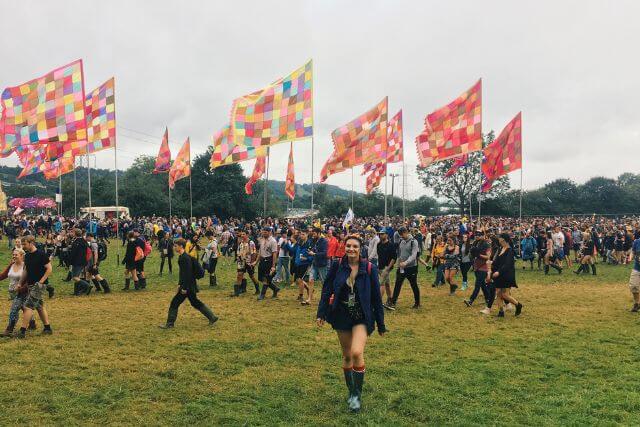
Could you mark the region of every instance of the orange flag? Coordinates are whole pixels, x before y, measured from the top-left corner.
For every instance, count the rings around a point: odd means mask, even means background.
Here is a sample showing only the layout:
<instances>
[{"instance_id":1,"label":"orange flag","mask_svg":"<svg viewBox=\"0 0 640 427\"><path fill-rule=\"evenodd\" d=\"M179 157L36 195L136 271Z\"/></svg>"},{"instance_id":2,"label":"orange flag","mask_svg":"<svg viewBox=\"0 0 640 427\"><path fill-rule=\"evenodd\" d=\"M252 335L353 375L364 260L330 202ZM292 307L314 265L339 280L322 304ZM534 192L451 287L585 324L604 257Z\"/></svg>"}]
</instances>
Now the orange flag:
<instances>
[{"instance_id":1,"label":"orange flag","mask_svg":"<svg viewBox=\"0 0 640 427\"><path fill-rule=\"evenodd\" d=\"M155 167L153 171L154 174L160 173L164 173L169 171L171 166L171 155L168 142L168 130L169 129L165 128L165 132L162 141L160 149L155 163Z\"/></svg>"},{"instance_id":2,"label":"orange flag","mask_svg":"<svg viewBox=\"0 0 640 427\"><path fill-rule=\"evenodd\" d=\"M285 192L291 201L295 198L295 177L294 168L293 149L293 145L291 142L290 151L287 172L285 187Z\"/></svg>"},{"instance_id":3,"label":"orange flag","mask_svg":"<svg viewBox=\"0 0 640 427\"><path fill-rule=\"evenodd\" d=\"M169 170L169 187L173 190L175 186L175 182L183 178L190 176L191 172L190 157L190 140L188 137L180 150L173 164Z\"/></svg>"},{"instance_id":4,"label":"orange flag","mask_svg":"<svg viewBox=\"0 0 640 427\"><path fill-rule=\"evenodd\" d=\"M245 185L245 190L246 194L251 195L253 194L252 186L257 182L264 173L266 169L266 156L261 156L256 159L256 163L255 163L253 172L251 176Z\"/></svg>"}]
</instances>

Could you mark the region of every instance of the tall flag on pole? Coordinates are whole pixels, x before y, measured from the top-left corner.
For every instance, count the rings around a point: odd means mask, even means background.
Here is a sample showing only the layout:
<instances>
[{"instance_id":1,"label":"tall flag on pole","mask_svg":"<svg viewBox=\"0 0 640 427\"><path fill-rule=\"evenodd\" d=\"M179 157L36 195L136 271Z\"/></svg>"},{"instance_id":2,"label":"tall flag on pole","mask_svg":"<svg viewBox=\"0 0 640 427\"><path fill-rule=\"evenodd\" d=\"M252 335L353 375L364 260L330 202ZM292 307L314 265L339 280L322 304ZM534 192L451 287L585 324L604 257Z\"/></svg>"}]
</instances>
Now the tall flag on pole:
<instances>
[{"instance_id":1,"label":"tall flag on pole","mask_svg":"<svg viewBox=\"0 0 640 427\"><path fill-rule=\"evenodd\" d=\"M387 149L388 98L386 97L370 110L348 123L331 132L335 149L321 170L321 182L325 181L331 175L368 162L375 162L385 158Z\"/></svg>"},{"instance_id":2,"label":"tall flag on pole","mask_svg":"<svg viewBox=\"0 0 640 427\"><path fill-rule=\"evenodd\" d=\"M291 141L311 137L313 132L312 97L313 89L312 60L285 77L277 80L265 88L234 100L231 112L230 130L229 139L232 144L256 148L268 146L287 141Z\"/></svg>"},{"instance_id":3,"label":"tall flag on pole","mask_svg":"<svg viewBox=\"0 0 640 427\"><path fill-rule=\"evenodd\" d=\"M61 176L71 172L75 169L75 158L62 158L57 160L49 163L54 163L54 166L47 169L43 171L43 174L47 180L56 179Z\"/></svg>"},{"instance_id":4,"label":"tall flag on pole","mask_svg":"<svg viewBox=\"0 0 640 427\"><path fill-rule=\"evenodd\" d=\"M384 162L372 162L364 164L364 170L363 175L370 172L370 174L367 178L367 193L370 194L374 188L378 187L381 181L382 177L386 175L387 169L386 163L394 163L403 161L403 148L402 113L402 109L389 121L388 130L388 135L386 159Z\"/></svg>"},{"instance_id":5,"label":"tall flag on pole","mask_svg":"<svg viewBox=\"0 0 640 427\"><path fill-rule=\"evenodd\" d=\"M190 146L190 140L191 139L187 138L180 150L176 158L170 168L169 173L169 187L173 190L175 186L175 182L183 178L187 177L191 175Z\"/></svg>"},{"instance_id":6,"label":"tall flag on pole","mask_svg":"<svg viewBox=\"0 0 640 427\"><path fill-rule=\"evenodd\" d=\"M482 192L486 192L490 190L494 181L501 176L522 168L522 150L521 127L521 111L506 125L497 138L483 150L484 157L481 166L484 179L482 186Z\"/></svg>"},{"instance_id":7,"label":"tall flag on pole","mask_svg":"<svg viewBox=\"0 0 640 427\"><path fill-rule=\"evenodd\" d=\"M266 156L261 156L257 158L254 167L254 169L251 176L245 185L245 190L246 194L251 195L253 194L253 185L262 177L266 170Z\"/></svg>"},{"instance_id":8,"label":"tall flag on pole","mask_svg":"<svg viewBox=\"0 0 640 427\"><path fill-rule=\"evenodd\" d=\"M295 172L294 167L293 146L293 142L290 145L290 150L287 171L285 186L285 192L291 201L295 198Z\"/></svg>"},{"instance_id":9,"label":"tall flag on pole","mask_svg":"<svg viewBox=\"0 0 640 427\"><path fill-rule=\"evenodd\" d=\"M425 120L425 129L416 138L416 144L421 166L425 167L434 162L444 160L477 151L482 150L482 125L481 79L475 85L452 102L428 115Z\"/></svg>"},{"instance_id":10,"label":"tall flag on pole","mask_svg":"<svg viewBox=\"0 0 640 427\"><path fill-rule=\"evenodd\" d=\"M256 148L252 146L240 145L235 145L229 142L229 132L230 128L228 124L225 127L215 134L213 143L214 149L211 157L210 164L212 170L218 167L231 164L262 157L267 155L267 147L260 147Z\"/></svg>"},{"instance_id":11,"label":"tall flag on pole","mask_svg":"<svg viewBox=\"0 0 640 427\"><path fill-rule=\"evenodd\" d=\"M0 157L5 157L11 154L17 145L60 143L71 141L84 141L87 137L87 128L84 104L85 99L82 60L78 60L52 71L45 75L15 87L9 87L4 90L0 98L2 113L0 117Z\"/></svg>"},{"instance_id":12,"label":"tall flag on pole","mask_svg":"<svg viewBox=\"0 0 640 427\"><path fill-rule=\"evenodd\" d=\"M51 159L62 157L68 158L92 153L111 148L115 146L116 129L115 108L115 83L114 78L111 78L88 94L85 100L85 111L87 126L87 140L72 140L62 143L53 143L48 145L48 158Z\"/></svg>"},{"instance_id":13,"label":"tall flag on pole","mask_svg":"<svg viewBox=\"0 0 640 427\"><path fill-rule=\"evenodd\" d=\"M375 167L367 177L366 182L366 190L367 194L371 194L374 189L378 187L382 179L386 175L387 167L387 162L381 162L376 164L375 163Z\"/></svg>"},{"instance_id":14,"label":"tall flag on pole","mask_svg":"<svg viewBox=\"0 0 640 427\"><path fill-rule=\"evenodd\" d=\"M162 141L155 163L155 167L153 171L154 174L169 172L171 165L171 155L169 147L168 138L168 130L169 129L165 128L165 132Z\"/></svg>"},{"instance_id":15,"label":"tall flag on pole","mask_svg":"<svg viewBox=\"0 0 640 427\"><path fill-rule=\"evenodd\" d=\"M459 168L466 166L466 165L468 161L468 154L464 154L464 155L457 157L449 170L446 172L445 177L447 178L453 175L457 172Z\"/></svg>"}]
</instances>

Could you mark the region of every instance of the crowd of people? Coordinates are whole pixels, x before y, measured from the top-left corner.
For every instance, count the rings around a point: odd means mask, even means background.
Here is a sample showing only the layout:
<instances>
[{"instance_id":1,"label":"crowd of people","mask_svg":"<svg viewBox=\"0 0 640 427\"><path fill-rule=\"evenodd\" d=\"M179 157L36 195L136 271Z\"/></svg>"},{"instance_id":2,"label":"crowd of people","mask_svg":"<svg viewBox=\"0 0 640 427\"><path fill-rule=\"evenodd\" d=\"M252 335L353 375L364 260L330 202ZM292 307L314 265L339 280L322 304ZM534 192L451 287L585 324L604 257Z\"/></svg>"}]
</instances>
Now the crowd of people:
<instances>
[{"instance_id":1,"label":"crowd of people","mask_svg":"<svg viewBox=\"0 0 640 427\"><path fill-rule=\"evenodd\" d=\"M106 259L110 240L118 240L124 248L122 262L124 286L121 291L142 290L148 286L145 262L155 246L160 258L159 275L173 272L173 257L178 257L177 291L170 304L164 329L174 328L179 307L186 299L213 324L219 319L198 297L198 280L208 275L209 287L218 286L216 271L219 259L225 257L233 260L236 272L231 297L237 298L246 293L248 280L253 284L258 302L265 300L268 290L275 299L282 286L292 286L298 291L297 300L303 306L317 304L317 324L330 323L337 332L343 355L343 368L349 392L348 405L351 410L360 410L364 374L364 350L367 337L377 327L380 334L385 334L384 311L396 311L403 283L407 280L413 293L413 310L421 309L421 294L417 276L420 266L435 273L432 287L447 286L449 296L473 286L472 293L462 302L472 308L481 292L484 298L481 314L488 315L496 308L498 318L511 310L519 317L524 305L510 293L516 286L517 266L547 274L552 270L559 274L575 265L575 274L597 274L597 264L624 265L634 263L629 283L633 298L632 312L640 311L640 219L636 217L609 218L599 217L528 218L524 219L487 217L471 221L465 217L449 215L440 217L384 218L356 218L345 224L342 218L227 220L211 217L193 219L152 217L92 220L48 216L2 218L0 227L12 251L12 259L0 278L9 280L10 311L8 325L2 336L12 336L22 311L22 324L15 336L25 338L27 329L36 329L34 311L38 314L44 326L43 333L52 333L44 301L45 291L51 299L56 291L49 281L53 260L68 271L65 281L73 281L73 296L83 296L93 292L111 293L109 281L100 274L100 263ZM320 298L316 297L316 288L321 289ZM392 273L396 270L392 289Z\"/></svg>"}]
</instances>

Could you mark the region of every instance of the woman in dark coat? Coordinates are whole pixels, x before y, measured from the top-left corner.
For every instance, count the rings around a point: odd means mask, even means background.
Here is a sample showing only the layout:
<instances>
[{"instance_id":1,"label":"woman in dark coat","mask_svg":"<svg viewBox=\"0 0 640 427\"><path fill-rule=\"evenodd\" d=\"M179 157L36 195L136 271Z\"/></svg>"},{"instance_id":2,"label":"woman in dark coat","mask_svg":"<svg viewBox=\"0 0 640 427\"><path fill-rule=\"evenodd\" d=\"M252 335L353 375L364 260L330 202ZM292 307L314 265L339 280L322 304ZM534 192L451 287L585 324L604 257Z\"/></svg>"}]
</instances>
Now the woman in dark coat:
<instances>
[{"instance_id":1,"label":"woman in dark coat","mask_svg":"<svg viewBox=\"0 0 640 427\"><path fill-rule=\"evenodd\" d=\"M504 303L512 303L515 307L515 315L519 316L522 310L523 305L510 295L510 288L517 287L515 273L515 258L511 238L507 233L501 233L498 238L499 247L497 251L494 259L491 265L491 276L496 292L496 298L499 310L498 317L504 317Z\"/></svg>"},{"instance_id":2,"label":"woman in dark coat","mask_svg":"<svg viewBox=\"0 0 640 427\"><path fill-rule=\"evenodd\" d=\"M137 291L139 289L138 278L136 268L136 263L139 259L136 259L136 249L138 245L133 231L129 231L126 236L127 242L126 251L122 263L125 267L125 285L123 291L129 290L131 278L134 280L134 287Z\"/></svg>"},{"instance_id":3,"label":"woman in dark coat","mask_svg":"<svg viewBox=\"0 0 640 427\"><path fill-rule=\"evenodd\" d=\"M365 259L360 258L362 242L358 237L350 236L345 241L345 255L340 262L333 263L331 269L324 282L317 314L317 325L322 326L326 320L336 330L343 354L343 371L349 392L348 405L350 410L356 412L361 409L361 395L365 372L364 353L367 338L374 330L374 324L377 324L379 334L383 336L386 331L377 267Z\"/></svg>"}]
</instances>

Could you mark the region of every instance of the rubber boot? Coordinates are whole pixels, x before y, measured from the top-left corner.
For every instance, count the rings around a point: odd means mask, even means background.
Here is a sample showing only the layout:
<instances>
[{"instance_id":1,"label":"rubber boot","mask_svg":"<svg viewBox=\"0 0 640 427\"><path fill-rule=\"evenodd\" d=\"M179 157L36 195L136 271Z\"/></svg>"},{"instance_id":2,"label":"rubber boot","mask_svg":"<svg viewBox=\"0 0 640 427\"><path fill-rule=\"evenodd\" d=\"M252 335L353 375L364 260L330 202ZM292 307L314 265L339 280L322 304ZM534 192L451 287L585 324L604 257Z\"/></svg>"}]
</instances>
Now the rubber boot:
<instances>
[{"instance_id":1,"label":"rubber boot","mask_svg":"<svg viewBox=\"0 0 640 427\"><path fill-rule=\"evenodd\" d=\"M202 308L201 306L200 312L209 320L209 325L213 325L217 320L218 322L218 318L212 311L208 306L203 304Z\"/></svg>"},{"instance_id":2,"label":"rubber boot","mask_svg":"<svg viewBox=\"0 0 640 427\"><path fill-rule=\"evenodd\" d=\"M247 285L247 279L245 279L243 278L241 283L240 285L239 294L246 293Z\"/></svg>"},{"instance_id":3,"label":"rubber boot","mask_svg":"<svg viewBox=\"0 0 640 427\"><path fill-rule=\"evenodd\" d=\"M104 293L107 294L111 292L110 287L106 279L103 279L100 283L102 286Z\"/></svg>"},{"instance_id":4,"label":"rubber boot","mask_svg":"<svg viewBox=\"0 0 640 427\"><path fill-rule=\"evenodd\" d=\"M231 297L237 297L239 296L241 292L240 291L240 285L237 285L237 284L232 287L234 287L234 291Z\"/></svg>"},{"instance_id":5,"label":"rubber boot","mask_svg":"<svg viewBox=\"0 0 640 427\"><path fill-rule=\"evenodd\" d=\"M72 275L71 271L69 271L65 279L63 280L66 282L67 282L71 281L72 277Z\"/></svg>"},{"instance_id":6,"label":"rubber boot","mask_svg":"<svg viewBox=\"0 0 640 427\"><path fill-rule=\"evenodd\" d=\"M257 299L259 301L264 300L266 292L266 291L268 287L267 285L263 285L259 295ZM256 287L257 289L257 284Z\"/></svg>"},{"instance_id":7,"label":"rubber boot","mask_svg":"<svg viewBox=\"0 0 640 427\"><path fill-rule=\"evenodd\" d=\"M93 288L89 283L84 280L81 280L77 283L79 284L79 288L78 290L80 295L88 295L92 292L91 291Z\"/></svg>"},{"instance_id":8,"label":"rubber boot","mask_svg":"<svg viewBox=\"0 0 640 427\"><path fill-rule=\"evenodd\" d=\"M170 307L168 313L166 324L159 327L162 329L169 329L173 328L178 314L178 308L174 309Z\"/></svg>"},{"instance_id":9,"label":"rubber boot","mask_svg":"<svg viewBox=\"0 0 640 427\"><path fill-rule=\"evenodd\" d=\"M277 298L278 293L280 290L280 288L272 283L267 286L273 291L272 299L273 298Z\"/></svg>"},{"instance_id":10,"label":"rubber boot","mask_svg":"<svg viewBox=\"0 0 640 427\"><path fill-rule=\"evenodd\" d=\"M255 290L254 295L259 295L260 293L260 285L258 283L254 283ZM246 292L246 289L245 290Z\"/></svg>"},{"instance_id":11,"label":"rubber boot","mask_svg":"<svg viewBox=\"0 0 640 427\"><path fill-rule=\"evenodd\" d=\"M96 291L97 292L101 292L102 289L101 288L100 282L96 279L94 279L96 278L92 279L92 283L94 284Z\"/></svg>"},{"instance_id":12,"label":"rubber boot","mask_svg":"<svg viewBox=\"0 0 640 427\"><path fill-rule=\"evenodd\" d=\"M49 284L46 284L46 291L47 289L49 299L52 299L54 296L55 292L55 288Z\"/></svg>"},{"instance_id":13,"label":"rubber boot","mask_svg":"<svg viewBox=\"0 0 640 427\"><path fill-rule=\"evenodd\" d=\"M349 405L349 409L354 412L359 412L361 408L362 404L362 391L364 380L365 371L360 372L353 370L354 391L354 395Z\"/></svg>"},{"instance_id":14,"label":"rubber boot","mask_svg":"<svg viewBox=\"0 0 640 427\"><path fill-rule=\"evenodd\" d=\"M136 290L140 290L139 280L137 281L134 280L134 289Z\"/></svg>"},{"instance_id":15,"label":"rubber boot","mask_svg":"<svg viewBox=\"0 0 640 427\"><path fill-rule=\"evenodd\" d=\"M32 318L29 323L28 328L30 330L35 330L37 329L37 325L35 320L36 319Z\"/></svg>"},{"instance_id":16,"label":"rubber boot","mask_svg":"<svg viewBox=\"0 0 640 427\"><path fill-rule=\"evenodd\" d=\"M8 338L12 336L14 330L17 322L16 320L11 320L13 321L10 321L5 330L1 335L0 333L0 337Z\"/></svg>"},{"instance_id":17,"label":"rubber boot","mask_svg":"<svg viewBox=\"0 0 640 427\"><path fill-rule=\"evenodd\" d=\"M79 294L79 286L78 282L74 282L74 286L73 293L74 296L78 296Z\"/></svg>"},{"instance_id":18,"label":"rubber boot","mask_svg":"<svg viewBox=\"0 0 640 427\"><path fill-rule=\"evenodd\" d=\"M581 275L580 274L585 271L585 266L587 265L583 264L580 264L580 266L577 271L573 272L577 275Z\"/></svg>"},{"instance_id":19,"label":"rubber boot","mask_svg":"<svg viewBox=\"0 0 640 427\"><path fill-rule=\"evenodd\" d=\"M146 277L140 277L139 280L139 285L140 289L145 289L147 285L146 281Z\"/></svg>"},{"instance_id":20,"label":"rubber boot","mask_svg":"<svg viewBox=\"0 0 640 427\"><path fill-rule=\"evenodd\" d=\"M130 278L126 278L125 281L125 285L123 289L121 290L125 291L128 291L130 288L130 284L131 280Z\"/></svg>"},{"instance_id":21,"label":"rubber boot","mask_svg":"<svg viewBox=\"0 0 640 427\"><path fill-rule=\"evenodd\" d=\"M596 270L596 266L595 264L591 264L591 268L592 274L593 275L595 276L597 272ZM587 272L589 272L586 269L584 270Z\"/></svg>"},{"instance_id":22,"label":"rubber boot","mask_svg":"<svg viewBox=\"0 0 640 427\"><path fill-rule=\"evenodd\" d=\"M544 274L547 275L548 275L549 271L549 265L544 265Z\"/></svg>"},{"instance_id":23,"label":"rubber boot","mask_svg":"<svg viewBox=\"0 0 640 427\"><path fill-rule=\"evenodd\" d=\"M210 273L209 278L209 286L211 287L215 287L217 283L216 284L216 279L215 275L211 275Z\"/></svg>"},{"instance_id":24,"label":"rubber boot","mask_svg":"<svg viewBox=\"0 0 640 427\"><path fill-rule=\"evenodd\" d=\"M355 395L354 388L353 370L351 368L347 369L343 369L345 381L346 384L349 392L347 402L350 406L351 401Z\"/></svg>"}]
</instances>

